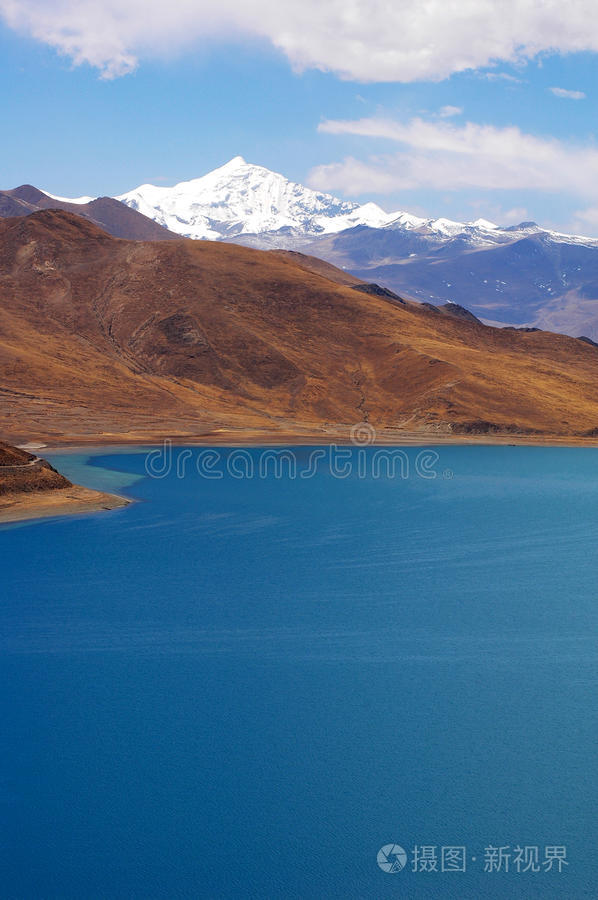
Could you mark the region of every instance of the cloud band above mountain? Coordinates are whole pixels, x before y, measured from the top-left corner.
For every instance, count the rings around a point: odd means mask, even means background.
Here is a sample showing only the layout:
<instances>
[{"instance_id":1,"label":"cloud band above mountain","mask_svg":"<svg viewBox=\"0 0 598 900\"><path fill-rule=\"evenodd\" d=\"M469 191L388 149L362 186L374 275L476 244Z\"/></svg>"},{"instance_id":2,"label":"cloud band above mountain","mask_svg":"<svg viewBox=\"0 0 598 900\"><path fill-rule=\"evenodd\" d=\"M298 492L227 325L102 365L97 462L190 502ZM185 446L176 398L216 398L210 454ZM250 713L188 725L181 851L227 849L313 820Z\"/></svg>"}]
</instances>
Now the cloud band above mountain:
<instances>
[{"instance_id":1,"label":"cloud band above mountain","mask_svg":"<svg viewBox=\"0 0 598 900\"><path fill-rule=\"evenodd\" d=\"M316 167L310 174L309 183L313 188L354 196L376 193L382 194L424 188L443 190L527 190L570 194L585 200L598 201L598 149L595 145L581 146L525 133L515 126L499 127L470 123L460 126L444 121L426 121L418 117L405 122L375 117L352 121L332 120L321 123L318 130L331 134L360 136L397 144L401 149L369 157L364 161L349 156L340 162ZM584 214L580 213L579 220L584 222Z\"/></svg>"},{"instance_id":2,"label":"cloud band above mountain","mask_svg":"<svg viewBox=\"0 0 598 900\"><path fill-rule=\"evenodd\" d=\"M398 0L390 4L385 0L326 0L251 0L245 4L234 0L222 0L216 5L206 0L174 0L166 5L160 0L9 0L0 0L0 15L8 26L48 44L80 64L85 62L99 69L105 78L115 77L134 71L140 59L189 50L200 38L231 39L242 37L265 38L285 54L295 69L315 68L336 73L340 77L364 82L391 81L440 80L460 71L491 66L499 61L519 62L546 52L598 51L598 25L592 0L543 0L433 0L420 4Z\"/></svg>"}]
</instances>

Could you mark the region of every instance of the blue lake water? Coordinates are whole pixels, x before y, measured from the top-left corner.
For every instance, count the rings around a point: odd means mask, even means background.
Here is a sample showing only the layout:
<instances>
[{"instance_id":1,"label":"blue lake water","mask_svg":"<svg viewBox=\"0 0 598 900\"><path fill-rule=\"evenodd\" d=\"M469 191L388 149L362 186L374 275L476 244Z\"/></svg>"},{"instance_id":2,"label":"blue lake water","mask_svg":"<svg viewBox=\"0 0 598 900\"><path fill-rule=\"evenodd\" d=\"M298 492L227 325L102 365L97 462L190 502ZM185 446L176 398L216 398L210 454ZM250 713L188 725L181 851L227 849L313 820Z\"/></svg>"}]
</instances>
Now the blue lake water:
<instances>
[{"instance_id":1,"label":"blue lake water","mask_svg":"<svg viewBox=\"0 0 598 900\"><path fill-rule=\"evenodd\" d=\"M145 477L145 453L102 451L87 459L67 454L52 461L88 485L122 490L140 502L112 512L0 528L2 712L1 790L3 829L0 895L4 898L144 898L543 898L598 897L598 712L598 596L596 570L598 535L598 451L591 449L441 447L418 471L417 448L407 450L401 478L372 471L372 450L354 450L332 474L328 459L320 459L313 478L259 469L260 449L231 465L224 450L197 465L199 450L177 449L159 478ZM465 847L466 871L412 871L413 851L441 863L442 847ZM404 870L391 875L377 866L376 855L388 843L403 846L409 859ZM538 848L540 871L516 871L516 846ZM547 848L566 848L567 865L547 871ZM504 847L501 871L484 872L490 847ZM294 448L300 474L309 470L310 448ZM253 478L233 476L251 463L258 466Z\"/></svg>"}]
</instances>

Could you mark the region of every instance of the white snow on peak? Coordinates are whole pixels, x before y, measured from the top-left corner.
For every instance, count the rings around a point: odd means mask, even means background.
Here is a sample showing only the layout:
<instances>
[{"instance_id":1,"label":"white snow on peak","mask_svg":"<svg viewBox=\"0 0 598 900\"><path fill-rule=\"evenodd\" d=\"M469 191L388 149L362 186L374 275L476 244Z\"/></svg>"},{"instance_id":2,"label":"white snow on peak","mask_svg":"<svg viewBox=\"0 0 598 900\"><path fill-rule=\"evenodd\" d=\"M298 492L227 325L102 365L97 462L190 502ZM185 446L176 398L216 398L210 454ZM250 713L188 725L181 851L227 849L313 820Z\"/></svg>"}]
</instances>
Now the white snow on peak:
<instances>
[{"instance_id":1,"label":"white snow on peak","mask_svg":"<svg viewBox=\"0 0 598 900\"><path fill-rule=\"evenodd\" d=\"M472 227L479 228L485 230L495 230L499 227L497 225L489 221L482 218L479 218L470 224Z\"/></svg>"},{"instance_id":2,"label":"white snow on peak","mask_svg":"<svg viewBox=\"0 0 598 900\"><path fill-rule=\"evenodd\" d=\"M86 204L92 201L97 198L90 196L84 196L77 198L68 198L52 194L48 191L41 191L47 196L51 198L61 202L65 202L75 204Z\"/></svg>"},{"instance_id":3,"label":"white snow on peak","mask_svg":"<svg viewBox=\"0 0 598 900\"><path fill-rule=\"evenodd\" d=\"M116 198L177 233L194 238L222 239L244 234L258 234L285 229L312 236L335 232L361 225L380 228L396 218L397 213L388 214L374 203L361 204L341 200L328 194L309 189L263 167L247 163L239 156L204 176L169 187L161 187L145 184Z\"/></svg>"},{"instance_id":4,"label":"white snow on peak","mask_svg":"<svg viewBox=\"0 0 598 900\"><path fill-rule=\"evenodd\" d=\"M452 236L461 233L464 229L464 224L444 218L439 218L430 222L430 227L435 231L448 236Z\"/></svg>"},{"instance_id":5,"label":"white snow on peak","mask_svg":"<svg viewBox=\"0 0 598 900\"><path fill-rule=\"evenodd\" d=\"M394 216L393 220L389 224L396 227L398 226L410 230L430 225L430 220L419 217L406 212L400 212Z\"/></svg>"},{"instance_id":6,"label":"white snow on peak","mask_svg":"<svg viewBox=\"0 0 598 900\"><path fill-rule=\"evenodd\" d=\"M215 171L232 170L239 167L248 165L242 156L238 155L233 158L227 163L218 169L214 170Z\"/></svg>"}]
</instances>

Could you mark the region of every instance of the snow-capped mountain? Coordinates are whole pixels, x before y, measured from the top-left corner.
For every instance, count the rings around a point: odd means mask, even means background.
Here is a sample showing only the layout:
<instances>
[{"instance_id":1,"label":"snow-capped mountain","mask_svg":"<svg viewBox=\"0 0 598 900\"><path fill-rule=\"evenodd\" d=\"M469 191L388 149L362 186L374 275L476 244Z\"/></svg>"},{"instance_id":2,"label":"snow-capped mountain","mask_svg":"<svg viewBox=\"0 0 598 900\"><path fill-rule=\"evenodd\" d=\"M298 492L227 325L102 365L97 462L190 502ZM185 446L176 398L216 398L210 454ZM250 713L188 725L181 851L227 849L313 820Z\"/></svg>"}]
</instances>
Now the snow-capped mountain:
<instances>
[{"instance_id":1,"label":"snow-capped mountain","mask_svg":"<svg viewBox=\"0 0 598 900\"><path fill-rule=\"evenodd\" d=\"M291 182L282 175L236 157L227 164L199 178L168 187L146 184L115 198L174 233L193 238L230 241L264 249L277 248L300 250L341 266L365 280L379 283L413 299L435 303L455 302L471 310L485 321L518 326L536 326L577 335L586 334L598 341L598 239L556 233L529 221L503 228L482 218L467 224L444 218L423 218L401 211L387 213L375 203L357 204ZM81 203L89 199L85 197L70 202Z\"/></svg>"},{"instance_id":2,"label":"snow-capped mountain","mask_svg":"<svg viewBox=\"0 0 598 900\"><path fill-rule=\"evenodd\" d=\"M239 155L219 168L202 177L168 187L145 184L116 198L176 233L196 239L229 239L244 234L260 234L284 229L300 232L304 237L339 231L359 225L382 227L394 218L372 202L362 205L309 189L263 167L246 163Z\"/></svg>"},{"instance_id":3,"label":"snow-capped mountain","mask_svg":"<svg viewBox=\"0 0 598 900\"><path fill-rule=\"evenodd\" d=\"M598 246L598 240L561 234L543 229L531 221L503 228L484 219L463 223L444 218L422 218L403 211L386 212L374 202L360 204L310 189L264 167L247 163L240 155L204 176L169 187L144 184L115 198L175 233L196 239L237 240L259 246L291 246L306 239L338 233L358 226L412 233L433 244L451 241L456 238L476 249L507 243L532 233L549 234L553 239ZM86 202L91 198L79 198L70 202Z\"/></svg>"},{"instance_id":4,"label":"snow-capped mountain","mask_svg":"<svg viewBox=\"0 0 598 900\"><path fill-rule=\"evenodd\" d=\"M466 224L443 218L422 218L403 211L386 212L374 202L360 204L310 189L264 167L247 163L240 155L202 177L167 187L146 184L120 195L117 199L174 232L195 239L228 240L251 236L256 239L249 241L257 246L290 245L296 240L337 233L358 226L415 232L444 241L464 233L477 242L495 243L502 233L498 226L483 219Z\"/></svg>"}]
</instances>

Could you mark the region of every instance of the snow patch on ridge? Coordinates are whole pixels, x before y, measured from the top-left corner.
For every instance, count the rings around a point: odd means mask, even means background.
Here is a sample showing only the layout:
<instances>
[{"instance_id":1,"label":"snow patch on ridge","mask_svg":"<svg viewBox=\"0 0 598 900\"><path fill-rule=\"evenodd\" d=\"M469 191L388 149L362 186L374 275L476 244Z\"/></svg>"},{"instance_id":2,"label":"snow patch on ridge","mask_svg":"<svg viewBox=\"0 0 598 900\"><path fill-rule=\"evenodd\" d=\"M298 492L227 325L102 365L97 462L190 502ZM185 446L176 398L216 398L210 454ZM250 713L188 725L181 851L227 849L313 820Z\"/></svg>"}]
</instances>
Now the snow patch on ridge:
<instances>
[{"instance_id":1,"label":"snow patch on ridge","mask_svg":"<svg viewBox=\"0 0 598 900\"><path fill-rule=\"evenodd\" d=\"M68 198L56 195L55 195L45 190L41 192L53 199L61 202L65 202L75 204L86 204L92 201L97 198L90 196L84 196L77 198Z\"/></svg>"}]
</instances>

